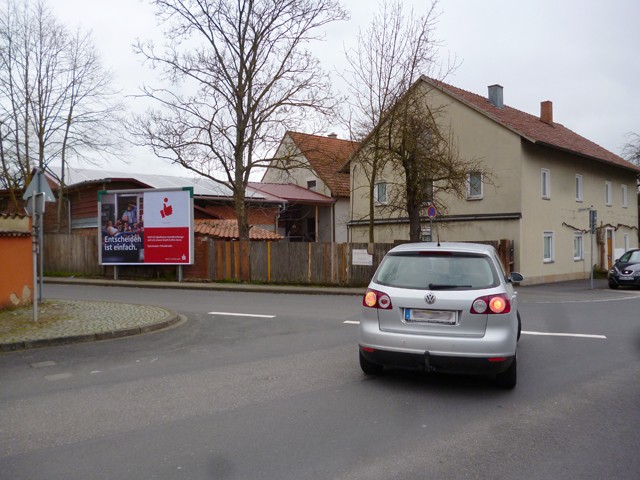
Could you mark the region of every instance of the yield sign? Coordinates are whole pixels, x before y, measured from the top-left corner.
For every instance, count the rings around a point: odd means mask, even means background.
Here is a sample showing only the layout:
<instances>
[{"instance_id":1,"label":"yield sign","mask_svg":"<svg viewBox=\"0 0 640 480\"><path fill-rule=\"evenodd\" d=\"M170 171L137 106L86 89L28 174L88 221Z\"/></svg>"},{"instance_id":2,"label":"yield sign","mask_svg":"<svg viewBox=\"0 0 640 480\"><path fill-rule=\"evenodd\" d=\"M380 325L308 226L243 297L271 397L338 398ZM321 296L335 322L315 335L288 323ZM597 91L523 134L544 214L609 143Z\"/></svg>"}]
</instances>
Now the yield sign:
<instances>
[{"instance_id":1,"label":"yield sign","mask_svg":"<svg viewBox=\"0 0 640 480\"><path fill-rule=\"evenodd\" d=\"M55 202L56 200L54 195L49 185L45 176L41 171L37 171L29 184L25 190L23 196L23 200L27 200L35 194L44 193L44 198L46 202Z\"/></svg>"}]
</instances>

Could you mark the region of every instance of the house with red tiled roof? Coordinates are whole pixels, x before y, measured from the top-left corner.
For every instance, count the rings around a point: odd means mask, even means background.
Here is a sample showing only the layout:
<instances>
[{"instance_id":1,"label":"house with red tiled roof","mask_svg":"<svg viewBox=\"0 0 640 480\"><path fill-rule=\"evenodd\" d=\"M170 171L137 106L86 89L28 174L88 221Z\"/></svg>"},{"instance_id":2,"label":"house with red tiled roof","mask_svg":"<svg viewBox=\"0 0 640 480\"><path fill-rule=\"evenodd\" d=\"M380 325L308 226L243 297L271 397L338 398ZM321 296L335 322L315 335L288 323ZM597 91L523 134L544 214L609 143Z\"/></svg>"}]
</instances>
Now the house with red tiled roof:
<instances>
[{"instance_id":1,"label":"house with red tiled roof","mask_svg":"<svg viewBox=\"0 0 640 480\"><path fill-rule=\"evenodd\" d=\"M480 160L481 169L468 173L465 199L444 193L438 201L446 205L446 212L435 217L431 233L428 217L423 230L444 241L485 241L510 240L513 251L513 269L522 272L529 283L589 278L593 263L606 270L623 251L638 246L638 219L637 184L640 168L555 121L552 101L542 101L539 116L526 113L505 104L503 86L489 86L486 97L422 76L408 93L426 102L431 111L438 112L436 124L450 135L461 158ZM358 156L367 154L366 138L347 164L352 183L351 200L352 219L349 223L349 242L363 242L369 239L369 174ZM376 201L374 222L376 242L407 241L409 221L406 212L385 208L384 201ZM375 179L387 189L399 188L400 182L395 169L388 166ZM596 215L596 228L592 237L590 230L590 215Z\"/></svg>"},{"instance_id":2,"label":"house with red tiled roof","mask_svg":"<svg viewBox=\"0 0 640 480\"><path fill-rule=\"evenodd\" d=\"M311 240L342 243L347 241L347 224L350 219L349 205L350 191L350 180L349 173L339 171L357 147L358 143L337 138L336 134L321 136L289 131L284 136L274 157L264 174L261 183L282 185L293 184L326 197L331 202L317 202L305 205L299 202L297 209L282 213L279 232L288 238L300 238Z\"/></svg>"}]
</instances>

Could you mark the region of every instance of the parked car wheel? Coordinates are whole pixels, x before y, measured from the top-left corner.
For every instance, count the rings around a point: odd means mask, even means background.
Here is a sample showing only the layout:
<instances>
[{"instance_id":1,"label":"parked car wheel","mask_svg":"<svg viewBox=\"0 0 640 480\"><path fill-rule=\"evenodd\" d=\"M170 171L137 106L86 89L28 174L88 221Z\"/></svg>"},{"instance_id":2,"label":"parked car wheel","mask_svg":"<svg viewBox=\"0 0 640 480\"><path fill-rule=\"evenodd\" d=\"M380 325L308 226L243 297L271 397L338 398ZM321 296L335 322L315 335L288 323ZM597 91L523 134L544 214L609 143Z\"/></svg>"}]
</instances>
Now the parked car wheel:
<instances>
[{"instance_id":1,"label":"parked car wheel","mask_svg":"<svg viewBox=\"0 0 640 480\"><path fill-rule=\"evenodd\" d=\"M512 389L516 387L517 381L517 356L516 356L507 370L501 373L496 375L496 384L501 387L507 389Z\"/></svg>"},{"instance_id":2,"label":"parked car wheel","mask_svg":"<svg viewBox=\"0 0 640 480\"><path fill-rule=\"evenodd\" d=\"M363 372L368 375L377 375L382 373L384 367L369 361L363 356L362 351L359 354L360 365Z\"/></svg>"},{"instance_id":3,"label":"parked car wheel","mask_svg":"<svg viewBox=\"0 0 640 480\"><path fill-rule=\"evenodd\" d=\"M517 340L519 341L521 334L522 326L521 317L518 310L517 315L518 325Z\"/></svg>"}]
</instances>

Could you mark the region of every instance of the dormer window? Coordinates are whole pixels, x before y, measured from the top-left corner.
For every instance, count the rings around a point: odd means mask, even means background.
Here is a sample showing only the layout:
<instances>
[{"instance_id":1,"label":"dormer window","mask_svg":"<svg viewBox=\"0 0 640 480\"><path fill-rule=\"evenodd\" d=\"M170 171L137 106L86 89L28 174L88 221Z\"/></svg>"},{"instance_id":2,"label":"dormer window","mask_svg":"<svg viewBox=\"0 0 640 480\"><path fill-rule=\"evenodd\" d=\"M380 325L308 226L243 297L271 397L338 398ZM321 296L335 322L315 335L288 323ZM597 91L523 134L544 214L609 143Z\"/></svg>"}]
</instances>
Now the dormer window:
<instances>
[{"instance_id":1,"label":"dormer window","mask_svg":"<svg viewBox=\"0 0 640 480\"><path fill-rule=\"evenodd\" d=\"M307 183L307 189L308 189L312 191L316 191L317 183L317 181L315 180L308 180Z\"/></svg>"}]
</instances>

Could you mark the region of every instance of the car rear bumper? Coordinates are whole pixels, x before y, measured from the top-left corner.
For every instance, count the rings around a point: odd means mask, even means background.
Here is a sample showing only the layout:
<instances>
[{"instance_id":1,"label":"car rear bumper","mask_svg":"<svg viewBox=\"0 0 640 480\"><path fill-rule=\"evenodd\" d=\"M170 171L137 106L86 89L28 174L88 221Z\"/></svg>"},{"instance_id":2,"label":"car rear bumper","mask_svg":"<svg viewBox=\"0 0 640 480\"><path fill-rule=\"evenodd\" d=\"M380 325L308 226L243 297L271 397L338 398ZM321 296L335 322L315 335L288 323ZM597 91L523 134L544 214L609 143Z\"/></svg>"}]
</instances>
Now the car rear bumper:
<instances>
[{"instance_id":1,"label":"car rear bumper","mask_svg":"<svg viewBox=\"0 0 640 480\"><path fill-rule=\"evenodd\" d=\"M467 357L435 355L428 352L420 353L402 352L371 348L360 345L360 353L370 362L380 365L405 369L430 371L434 372L464 374L500 374L509 368L515 356L499 357Z\"/></svg>"}]
</instances>

